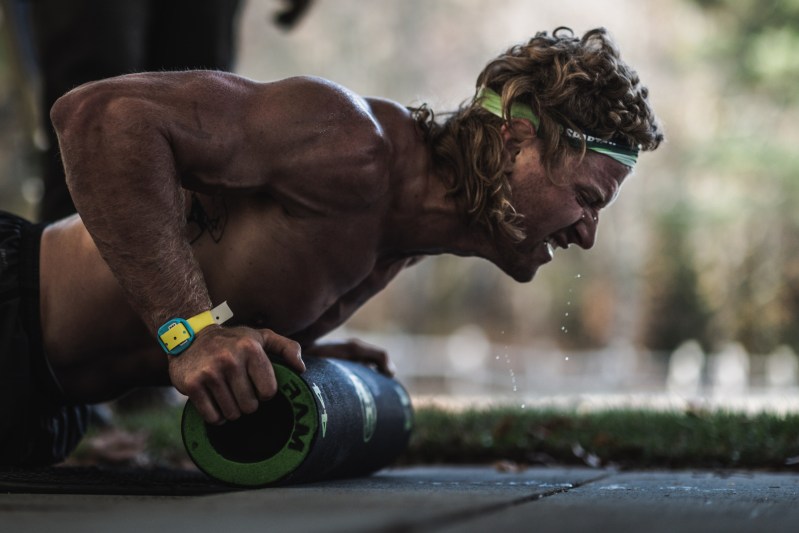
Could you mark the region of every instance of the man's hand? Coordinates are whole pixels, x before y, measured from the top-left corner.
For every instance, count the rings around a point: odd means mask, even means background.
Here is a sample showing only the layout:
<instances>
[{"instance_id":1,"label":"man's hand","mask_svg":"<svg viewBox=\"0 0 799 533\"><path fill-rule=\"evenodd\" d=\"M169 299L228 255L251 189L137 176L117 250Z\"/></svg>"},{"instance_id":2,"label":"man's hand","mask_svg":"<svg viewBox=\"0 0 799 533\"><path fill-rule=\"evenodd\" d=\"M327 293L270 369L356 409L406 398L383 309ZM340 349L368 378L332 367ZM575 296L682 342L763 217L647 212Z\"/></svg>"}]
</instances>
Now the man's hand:
<instances>
[{"instance_id":1,"label":"man's hand","mask_svg":"<svg viewBox=\"0 0 799 533\"><path fill-rule=\"evenodd\" d=\"M253 329L244 327L226 328L211 326L199 333L192 346L180 355L170 358L169 369L170 379L177 390L189 397L206 422L212 424L219 424L256 411L260 401L272 398L277 393L277 384L272 366L267 355L278 356L290 367L300 372L305 371L299 344L268 329Z\"/></svg>"},{"instance_id":2,"label":"man's hand","mask_svg":"<svg viewBox=\"0 0 799 533\"><path fill-rule=\"evenodd\" d=\"M306 355L327 358L335 358L359 362L375 368L381 373L390 377L394 376L396 369L385 350L353 338L345 342L340 342L320 344L316 344L306 348L305 351Z\"/></svg>"}]
</instances>

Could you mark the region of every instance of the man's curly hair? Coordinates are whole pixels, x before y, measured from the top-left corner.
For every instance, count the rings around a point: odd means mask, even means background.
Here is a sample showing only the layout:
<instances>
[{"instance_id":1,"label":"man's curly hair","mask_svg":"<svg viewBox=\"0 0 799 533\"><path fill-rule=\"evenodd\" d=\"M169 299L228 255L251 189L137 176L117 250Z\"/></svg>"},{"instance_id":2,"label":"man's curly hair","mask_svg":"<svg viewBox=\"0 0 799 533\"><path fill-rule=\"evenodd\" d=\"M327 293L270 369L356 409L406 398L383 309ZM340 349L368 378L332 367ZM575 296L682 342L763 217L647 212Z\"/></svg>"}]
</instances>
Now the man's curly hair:
<instances>
[{"instance_id":1,"label":"man's curly hair","mask_svg":"<svg viewBox=\"0 0 799 533\"><path fill-rule=\"evenodd\" d=\"M623 140L644 150L655 150L664 138L657 119L648 101L648 89L641 84L637 74L621 60L617 46L604 28L594 29L577 39L569 28L560 27L551 34L539 32L527 43L513 46L488 64L477 78L475 95L441 124L435 122L433 114L426 106L411 110L432 150L434 165L451 179L450 194L461 197L471 222L485 227L490 231L496 229L516 240L522 240L525 236L516 223L518 217L510 200L510 186L503 168L507 158L500 126L509 123L511 103L518 102L527 103L540 118L537 135L542 141L542 162L548 175L569 154L579 150L568 144L562 134L563 126L602 138ZM501 95L505 119L499 118L482 108L478 97L481 87L488 87Z\"/></svg>"}]
</instances>

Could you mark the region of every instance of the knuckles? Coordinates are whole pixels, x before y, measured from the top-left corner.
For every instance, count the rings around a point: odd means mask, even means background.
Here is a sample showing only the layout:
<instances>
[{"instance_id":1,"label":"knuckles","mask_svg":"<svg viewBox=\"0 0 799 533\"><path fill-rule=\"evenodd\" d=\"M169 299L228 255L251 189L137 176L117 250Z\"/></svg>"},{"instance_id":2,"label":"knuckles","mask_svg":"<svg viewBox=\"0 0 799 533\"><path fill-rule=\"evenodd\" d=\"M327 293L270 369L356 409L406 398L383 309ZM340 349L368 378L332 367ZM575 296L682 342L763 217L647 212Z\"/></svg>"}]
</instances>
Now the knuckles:
<instances>
[{"instance_id":1,"label":"knuckles","mask_svg":"<svg viewBox=\"0 0 799 533\"><path fill-rule=\"evenodd\" d=\"M224 420L230 421L234 421L239 419L241 416L241 412L237 411L234 412L226 413L224 417Z\"/></svg>"},{"instance_id":2,"label":"knuckles","mask_svg":"<svg viewBox=\"0 0 799 533\"><path fill-rule=\"evenodd\" d=\"M249 400L244 402L240 405L241 411L245 414L251 414L257 411L259 406L259 402L254 400L250 401Z\"/></svg>"},{"instance_id":3,"label":"knuckles","mask_svg":"<svg viewBox=\"0 0 799 533\"><path fill-rule=\"evenodd\" d=\"M196 398L202 393L204 388L202 382L199 380L188 380L185 384L183 388L183 392L190 398Z\"/></svg>"},{"instance_id":4,"label":"knuckles","mask_svg":"<svg viewBox=\"0 0 799 533\"><path fill-rule=\"evenodd\" d=\"M225 421L224 417L220 417L215 414L201 414L205 422L211 425L221 425Z\"/></svg>"},{"instance_id":5,"label":"knuckles","mask_svg":"<svg viewBox=\"0 0 799 533\"><path fill-rule=\"evenodd\" d=\"M214 361L214 365L224 374L229 374L239 369L242 365L238 357L230 352L226 351L217 355ZM217 377L216 373L211 373L213 377Z\"/></svg>"},{"instance_id":6,"label":"knuckles","mask_svg":"<svg viewBox=\"0 0 799 533\"><path fill-rule=\"evenodd\" d=\"M262 401L266 401L271 399L277 394L278 390L277 384L275 380L271 380L270 382L263 385L257 392L258 397Z\"/></svg>"},{"instance_id":7,"label":"knuckles","mask_svg":"<svg viewBox=\"0 0 799 533\"><path fill-rule=\"evenodd\" d=\"M241 337L236 340L236 344L235 344L237 351L248 355L256 353L261 352L263 349L260 343L256 340L250 337Z\"/></svg>"}]
</instances>

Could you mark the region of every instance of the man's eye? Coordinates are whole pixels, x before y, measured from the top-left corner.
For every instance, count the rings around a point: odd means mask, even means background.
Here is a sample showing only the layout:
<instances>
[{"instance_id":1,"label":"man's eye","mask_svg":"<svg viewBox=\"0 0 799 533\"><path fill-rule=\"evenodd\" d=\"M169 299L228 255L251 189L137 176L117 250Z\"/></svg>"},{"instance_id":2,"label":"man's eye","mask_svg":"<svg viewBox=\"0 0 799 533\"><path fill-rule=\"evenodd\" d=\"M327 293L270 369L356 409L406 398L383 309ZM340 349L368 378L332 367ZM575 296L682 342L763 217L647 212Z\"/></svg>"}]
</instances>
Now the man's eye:
<instances>
[{"instance_id":1,"label":"man's eye","mask_svg":"<svg viewBox=\"0 0 799 533\"><path fill-rule=\"evenodd\" d=\"M597 208L602 206L602 199L597 196L590 194L584 194L580 196L579 202L582 206L587 207Z\"/></svg>"}]
</instances>

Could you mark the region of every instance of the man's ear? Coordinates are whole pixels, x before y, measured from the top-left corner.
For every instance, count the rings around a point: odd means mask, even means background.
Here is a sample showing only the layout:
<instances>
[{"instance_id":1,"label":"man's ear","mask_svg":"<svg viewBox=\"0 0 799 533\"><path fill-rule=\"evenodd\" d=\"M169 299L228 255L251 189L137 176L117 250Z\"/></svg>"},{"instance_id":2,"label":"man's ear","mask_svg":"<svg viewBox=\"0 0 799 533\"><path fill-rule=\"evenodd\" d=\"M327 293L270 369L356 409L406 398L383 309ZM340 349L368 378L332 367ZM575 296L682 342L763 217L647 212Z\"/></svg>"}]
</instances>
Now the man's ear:
<instances>
[{"instance_id":1,"label":"man's ear","mask_svg":"<svg viewBox=\"0 0 799 533\"><path fill-rule=\"evenodd\" d=\"M531 141L536 137L536 133L535 128L529 120L525 119L513 118L509 124L503 124L500 131L504 141L506 149L510 157L509 164L515 162L515 158L524 143Z\"/></svg>"}]
</instances>

